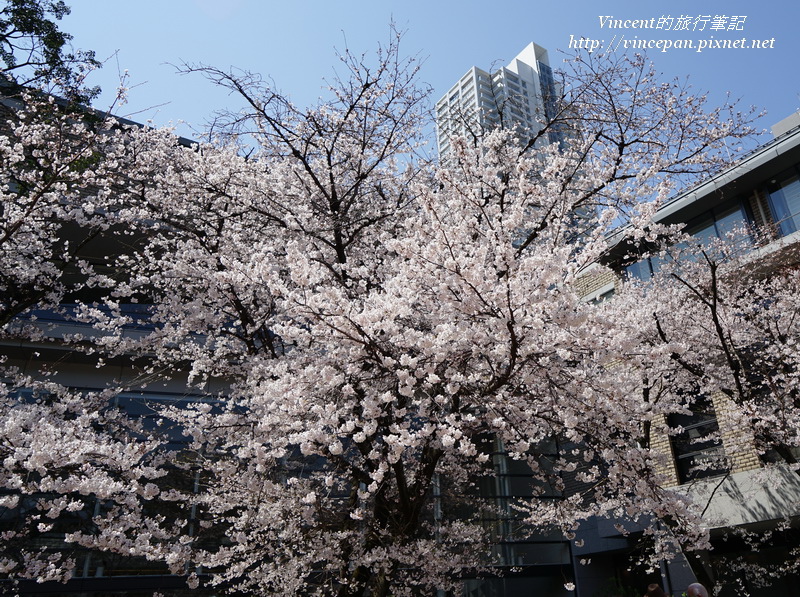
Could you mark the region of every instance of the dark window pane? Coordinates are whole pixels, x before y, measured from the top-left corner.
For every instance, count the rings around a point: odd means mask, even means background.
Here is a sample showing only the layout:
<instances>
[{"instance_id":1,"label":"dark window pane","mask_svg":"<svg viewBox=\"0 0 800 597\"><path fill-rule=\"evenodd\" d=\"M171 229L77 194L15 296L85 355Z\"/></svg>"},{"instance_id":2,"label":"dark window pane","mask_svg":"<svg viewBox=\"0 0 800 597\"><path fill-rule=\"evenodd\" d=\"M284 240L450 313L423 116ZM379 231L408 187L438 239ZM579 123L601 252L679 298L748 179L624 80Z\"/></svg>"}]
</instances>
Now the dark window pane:
<instances>
[{"instance_id":1,"label":"dark window pane","mask_svg":"<svg viewBox=\"0 0 800 597\"><path fill-rule=\"evenodd\" d=\"M726 468L724 453L719 436L719 430L715 413L711 401L704 397L698 397L692 406L690 414L673 414L669 416L669 426L675 428L680 427L681 431L672 437L672 445L680 483L721 474Z\"/></svg>"}]
</instances>

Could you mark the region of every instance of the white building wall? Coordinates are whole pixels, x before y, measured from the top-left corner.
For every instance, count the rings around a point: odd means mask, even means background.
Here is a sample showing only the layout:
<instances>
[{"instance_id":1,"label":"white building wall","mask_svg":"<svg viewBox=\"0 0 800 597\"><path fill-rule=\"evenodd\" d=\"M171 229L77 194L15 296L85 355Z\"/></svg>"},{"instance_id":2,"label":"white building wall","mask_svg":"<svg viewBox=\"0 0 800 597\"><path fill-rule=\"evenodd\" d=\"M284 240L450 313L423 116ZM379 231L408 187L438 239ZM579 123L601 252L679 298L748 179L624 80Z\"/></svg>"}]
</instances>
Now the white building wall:
<instances>
[{"instance_id":1,"label":"white building wall","mask_svg":"<svg viewBox=\"0 0 800 597\"><path fill-rule=\"evenodd\" d=\"M468 138L478 138L486 131L498 126L519 129L522 134L534 134L540 127L542 121L548 117L544 98L554 90L542 88L543 72L545 80L552 81L546 49L531 42L508 65L490 73L474 66L436 103L437 139L440 157L445 158L450 151L451 136L462 135Z\"/></svg>"}]
</instances>

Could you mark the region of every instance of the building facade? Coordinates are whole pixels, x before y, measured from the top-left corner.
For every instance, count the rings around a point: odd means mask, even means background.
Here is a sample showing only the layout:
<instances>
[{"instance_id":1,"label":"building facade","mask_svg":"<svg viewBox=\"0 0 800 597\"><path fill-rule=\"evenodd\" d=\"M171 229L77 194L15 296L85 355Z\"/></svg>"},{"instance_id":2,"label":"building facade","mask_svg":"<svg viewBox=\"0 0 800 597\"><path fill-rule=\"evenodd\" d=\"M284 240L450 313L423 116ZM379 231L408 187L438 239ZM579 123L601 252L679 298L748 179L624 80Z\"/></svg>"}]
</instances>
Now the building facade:
<instances>
[{"instance_id":1,"label":"building facade","mask_svg":"<svg viewBox=\"0 0 800 597\"><path fill-rule=\"evenodd\" d=\"M730 571L744 563L776 569L795 561L800 547L800 477L787 467L768 478L760 474L766 461L735 422L728 399L720 393L695 401L691 414L671 415L653 441L653 447L666 456L667 468L663 471L667 487L678 488L704 506L713 548L704 556L712 577L728 576L728 582L715 588L722 597L735 597L743 589L755 597L779 594L786 596L800 595L800 582L794 574L776 575L765 584L743 570L732 576ZM684 225L683 230L705 245L718 239L737 243L736 251L744 255L745 275L763 276L800 267L800 111L772 127L774 138L750 152L730 167L673 198L658 211L653 219L660 224ZM647 580L660 583L669 595L680 595L693 577L685 558L680 555L648 579L631 577L627 569L638 532L623 535L615 528L614 521L598 520L581 530L582 546L573 550L577 596L610 595L604 591L610 586L641 586ZM647 281L661 269L663 256L632 257L639 249L620 241L604 263L590 268L580 282L580 291L587 301L609 300L620 285L631 279ZM754 532L761 537L758 547L744 539L735 537L737 530ZM737 576L738 587L729 580Z\"/></svg>"},{"instance_id":2,"label":"building facade","mask_svg":"<svg viewBox=\"0 0 800 597\"><path fill-rule=\"evenodd\" d=\"M517 129L522 137L532 136L543 127L541 123L552 117L555 107L556 86L546 50L535 43L529 43L508 65L490 73L473 65L436 104L436 125L438 149L441 160L446 158L451 151L450 140L454 136L478 139L485 131L498 127ZM551 142L559 141L553 132Z\"/></svg>"}]
</instances>

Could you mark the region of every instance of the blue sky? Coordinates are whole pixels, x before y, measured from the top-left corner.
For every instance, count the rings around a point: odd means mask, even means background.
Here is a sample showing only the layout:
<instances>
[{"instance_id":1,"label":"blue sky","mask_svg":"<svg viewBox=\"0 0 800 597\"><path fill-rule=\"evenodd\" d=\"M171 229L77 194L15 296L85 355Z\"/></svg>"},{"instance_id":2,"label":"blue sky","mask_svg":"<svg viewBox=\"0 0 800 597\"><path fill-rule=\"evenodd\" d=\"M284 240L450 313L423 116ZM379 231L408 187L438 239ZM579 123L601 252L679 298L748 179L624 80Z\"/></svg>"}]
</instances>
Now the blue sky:
<instances>
[{"instance_id":1,"label":"blue sky","mask_svg":"<svg viewBox=\"0 0 800 597\"><path fill-rule=\"evenodd\" d=\"M402 45L403 53L424 59L419 79L433 87L433 102L474 64L488 70L493 64L506 63L532 40L548 49L553 67L563 60L572 36L610 41L616 33L628 39L691 39L696 47L703 40L711 47L714 40L773 40L763 49L738 48L674 49L664 52L649 50L648 55L665 77L687 77L697 91L709 91L711 102L721 102L728 91L745 106L754 105L769 112L760 124L765 128L800 108L800 36L797 32L800 3L788 0L755 3L736 0L662 3L620 0L558 2L509 1L439 0L304 0L143 0L131 1L67 0L73 13L63 21L63 29L73 34L75 48L93 49L107 64L92 80L110 92L116 87L119 73L126 68L130 76L129 103L117 111L138 121L152 120L157 126L183 120L200 131L216 109L237 107L236 100L197 75L177 75L175 69L181 62L204 63L225 69L233 66L270 76L276 87L304 107L324 94L324 78L330 78L337 64L336 49L347 47L356 53L369 52L388 40L390 20L406 32ZM720 30L682 31L643 29L611 30L600 28L600 15L629 20L706 16L743 17L740 30ZM180 132L192 137L190 125L181 125ZM110 101L108 92L97 103L98 108Z\"/></svg>"}]
</instances>

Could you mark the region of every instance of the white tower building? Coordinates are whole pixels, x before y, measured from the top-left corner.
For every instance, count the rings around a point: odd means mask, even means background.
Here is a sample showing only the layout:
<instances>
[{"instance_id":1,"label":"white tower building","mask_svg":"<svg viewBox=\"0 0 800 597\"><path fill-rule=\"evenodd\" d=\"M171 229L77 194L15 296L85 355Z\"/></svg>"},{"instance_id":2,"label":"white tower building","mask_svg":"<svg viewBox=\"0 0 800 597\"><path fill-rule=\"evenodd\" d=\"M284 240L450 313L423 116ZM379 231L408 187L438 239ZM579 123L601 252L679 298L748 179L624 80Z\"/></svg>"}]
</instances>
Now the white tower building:
<instances>
[{"instance_id":1,"label":"white tower building","mask_svg":"<svg viewBox=\"0 0 800 597\"><path fill-rule=\"evenodd\" d=\"M533 134L541 128L541 122L553 116L555 92L554 81L546 50L534 43L529 43L508 65L490 73L474 66L436 103L437 140L440 158L445 159L450 150L450 138L455 135L479 138L484 131L500 126L519 129L522 135ZM550 142L557 141L559 137L555 133L550 136Z\"/></svg>"}]
</instances>

